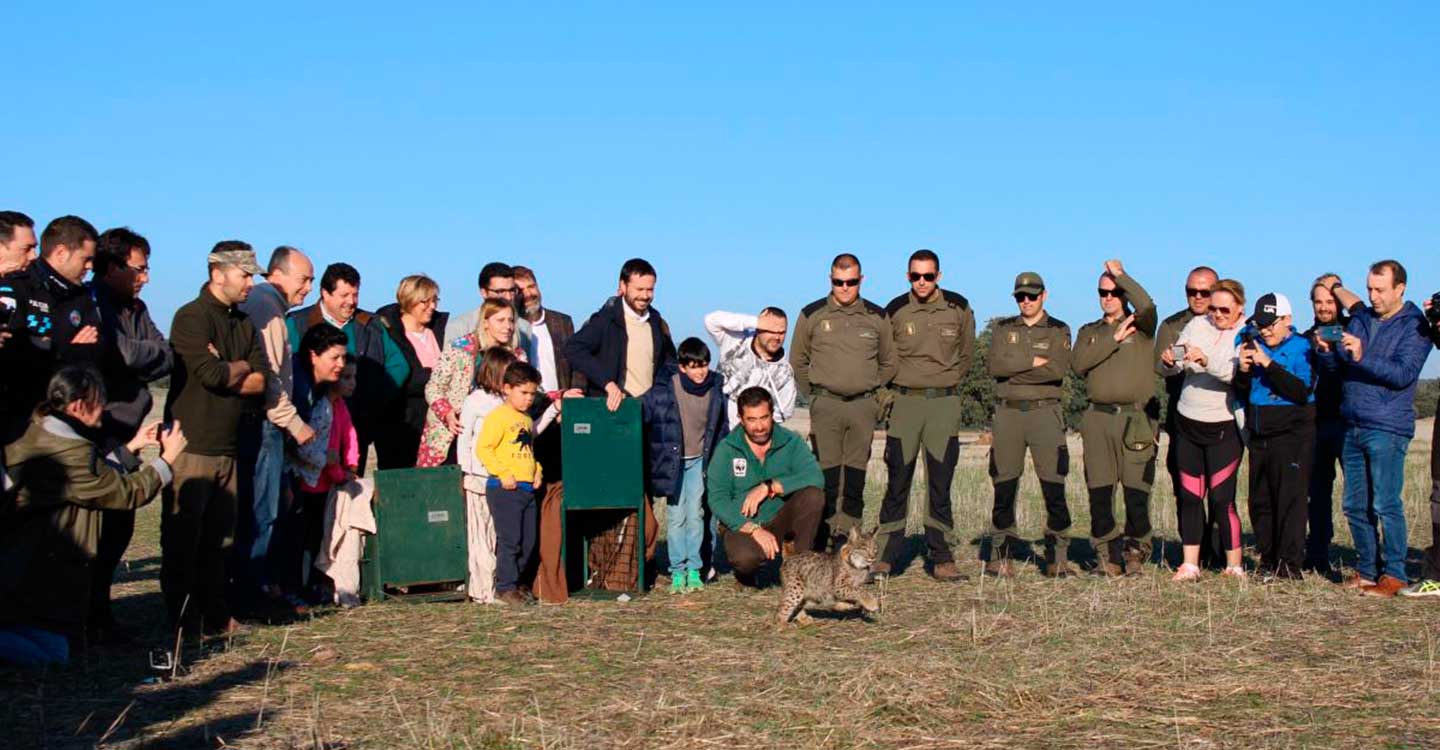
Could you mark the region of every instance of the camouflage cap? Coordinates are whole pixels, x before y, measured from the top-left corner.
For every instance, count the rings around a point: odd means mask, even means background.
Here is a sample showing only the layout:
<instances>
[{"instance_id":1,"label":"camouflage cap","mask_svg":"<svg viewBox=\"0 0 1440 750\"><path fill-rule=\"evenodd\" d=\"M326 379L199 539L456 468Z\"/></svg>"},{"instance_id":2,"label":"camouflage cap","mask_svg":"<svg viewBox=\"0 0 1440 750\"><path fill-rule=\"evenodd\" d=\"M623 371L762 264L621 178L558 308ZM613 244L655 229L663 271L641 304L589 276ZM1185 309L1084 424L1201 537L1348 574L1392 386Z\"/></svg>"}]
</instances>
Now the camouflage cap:
<instances>
[{"instance_id":1,"label":"camouflage cap","mask_svg":"<svg viewBox=\"0 0 1440 750\"><path fill-rule=\"evenodd\" d=\"M221 264L235 266L251 274L263 274L264 270L258 263L253 250L232 250L219 252L211 252L208 256L207 262L211 264Z\"/></svg>"},{"instance_id":2,"label":"camouflage cap","mask_svg":"<svg viewBox=\"0 0 1440 750\"><path fill-rule=\"evenodd\" d=\"M1031 294L1041 294L1045 289L1044 281L1039 274L1032 272L1024 272L1016 276L1014 283L1014 292L1023 292Z\"/></svg>"}]
</instances>

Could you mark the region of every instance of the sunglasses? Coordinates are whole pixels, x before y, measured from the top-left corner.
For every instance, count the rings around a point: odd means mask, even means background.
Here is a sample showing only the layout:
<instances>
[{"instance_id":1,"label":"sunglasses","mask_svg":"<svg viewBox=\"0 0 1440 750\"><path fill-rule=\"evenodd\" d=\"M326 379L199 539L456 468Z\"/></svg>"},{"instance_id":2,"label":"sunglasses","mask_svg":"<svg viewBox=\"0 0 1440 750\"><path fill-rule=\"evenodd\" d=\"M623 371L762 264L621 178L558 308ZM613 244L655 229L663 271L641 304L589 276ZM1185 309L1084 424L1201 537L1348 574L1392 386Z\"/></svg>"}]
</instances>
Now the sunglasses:
<instances>
[{"instance_id":1,"label":"sunglasses","mask_svg":"<svg viewBox=\"0 0 1440 750\"><path fill-rule=\"evenodd\" d=\"M1041 295L1032 293L1022 292L1016 292L1013 296L1016 302L1026 302L1035 301L1039 299Z\"/></svg>"},{"instance_id":2,"label":"sunglasses","mask_svg":"<svg viewBox=\"0 0 1440 750\"><path fill-rule=\"evenodd\" d=\"M841 279L831 278L832 286L839 288L840 287L858 287L862 281L858 278L850 279Z\"/></svg>"},{"instance_id":3,"label":"sunglasses","mask_svg":"<svg viewBox=\"0 0 1440 750\"><path fill-rule=\"evenodd\" d=\"M1211 290L1205 289L1205 290L1186 287L1186 293L1188 297L1210 298L1212 293Z\"/></svg>"},{"instance_id":4,"label":"sunglasses","mask_svg":"<svg viewBox=\"0 0 1440 750\"><path fill-rule=\"evenodd\" d=\"M1102 298L1108 298L1112 297L1119 298L1124 298L1124 292L1118 289L1111 289L1097 288L1097 294Z\"/></svg>"},{"instance_id":5,"label":"sunglasses","mask_svg":"<svg viewBox=\"0 0 1440 750\"><path fill-rule=\"evenodd\" d=\"M909 272L908 277L911 282L916 282L922 280L922 279L927 282L934 282L938 276L935 272L927 273Z\"/></svg>"},{"instance_id":6,"label":"sunglasses","mask_svg":"<svg viewBox=\"0 0 1440 750\"><path fill-rule=\"evenodd\" d=\"M1233 308L1216 306L1211 305L1208 309L1208 312L1218 314L1224 316L1229 316L1234 312Z\"/></svg>"}]
</instances>

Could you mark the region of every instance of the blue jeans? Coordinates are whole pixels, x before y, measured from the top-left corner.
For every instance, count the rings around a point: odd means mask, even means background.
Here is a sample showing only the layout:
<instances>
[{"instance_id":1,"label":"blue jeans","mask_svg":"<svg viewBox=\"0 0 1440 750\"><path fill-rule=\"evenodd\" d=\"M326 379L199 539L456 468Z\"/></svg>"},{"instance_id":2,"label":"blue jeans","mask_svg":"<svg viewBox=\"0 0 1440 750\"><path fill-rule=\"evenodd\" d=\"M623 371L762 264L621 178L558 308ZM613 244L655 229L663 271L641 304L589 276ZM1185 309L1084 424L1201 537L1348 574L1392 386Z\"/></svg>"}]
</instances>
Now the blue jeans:
<instances>
[{"instance_id":1,"label":"blue jeans","mask_svg":"<svg viewBox=\"0 0 1440 750\"><path fill-rule=\"evenodd\" d=\"M69 647L67 639L62 635L38 628L23 626L0 628L0 663L29 668L36 668L48 665L63 665L68 663Z\"/></svg>"},{"instance_id":2,"label":"blue jeans","mask_svg":"<svg viewBox=\"0 0 1440 750\"><path fill-rule=\"evenodd\" d=\"M257 588L271 584L267 559L278 514L281 491L284 459L284 435L279 428L267 421L261 427L261 442L255 465L251 506L253 522L253 538L249 540L248 553L245 569L247 578Z\"/></svg>"},{"instance_id":3,"label":"blue jeans","mask_svg":"<svg viewBox=\"0 0 1440 750\"><path fill-rule=\"evenodd\" d=\"M1383 572L1404 582L1408 535L1401 496L1404 480L1404 464L1410 438L1384 431L1348 426L1345 432L1341 463L1345 478L1342 508L1349 525L1358 559L1355 566L1357 574L1372 581L1376 580L1383 562ZM1382 540L1377 524L1384 529Z\"/></svg>"},{"instance_id":4,"label":"blue jeans","mask_svg":"<svg viewBox=\"0 0 1440 750\"><path fill-rule=\"evenodd\" d=\"M679 487L675 497L668 498L667 517L667 545L672 576L688 570L701 571L701 546L704 535L704 527L701 503L704 493L704 469L703 458L697 457L685 458Z\"/></svg>"}]
</instances>

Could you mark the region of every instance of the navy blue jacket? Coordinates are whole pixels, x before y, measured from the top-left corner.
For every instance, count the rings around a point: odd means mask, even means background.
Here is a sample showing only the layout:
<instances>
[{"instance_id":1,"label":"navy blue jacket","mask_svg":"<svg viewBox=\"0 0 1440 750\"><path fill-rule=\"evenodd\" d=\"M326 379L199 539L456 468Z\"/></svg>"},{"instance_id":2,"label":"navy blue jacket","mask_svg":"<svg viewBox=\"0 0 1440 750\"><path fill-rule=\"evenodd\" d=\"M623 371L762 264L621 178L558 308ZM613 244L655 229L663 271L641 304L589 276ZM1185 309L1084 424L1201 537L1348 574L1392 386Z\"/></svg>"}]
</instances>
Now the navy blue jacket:
<instances>
[{"instance_id":1,"label":"navy blue jacket","mask_svg":"<svg viewBox=\"0 0 1440 750\"><path fill-rule=\"evenodd\" d=\"M647 493L653 497L674 497L677 493L683 468L683 428L673 380L679 369L671 363L657 373L654 386L642 396L642 421L644 426L647 473ZM729 432L723 376L712 370L713 382L702 445L703 465L707 466L717 445Z\"/></svg>"},{"instance_id":2,"label":"navy blue jacket","mask_svg":"<svg viewBox=\"0 0 1440 750\"><path fill-rule=\"evenodd\" d=\"M1343 393L1341 412L1347 425L1367 429L1373 429L1413 438L1415 417L1414 398L1419 376L1432 345L1429 323L1420 309L1408 301L1394 317L1382 321L1372 308L1359 304L1351 310L1351 318L1346 330L1363 341L1361 361L1355 362L1344 350L1318 354L1317 362L1324 370L1340 373Z\"/></svg>"},{"instance_id":3,"label":"navy blue jacket","mask_svg":"<svg viewBox=\"0 0 1440 750\"><path fill-rule=\"evenodd\" d=\"M623 389L628 338L624 317L623 300L619 297L611 297L564 345L562 355L574 370L586 376L585 391L587 396L605 396L605 384L613 382ZM675 347L671 339L669 329L657 310L650 308L648 321L653 337L654 364L657 382L666 364L675 362Z\"/></svg>"}]
</instances>

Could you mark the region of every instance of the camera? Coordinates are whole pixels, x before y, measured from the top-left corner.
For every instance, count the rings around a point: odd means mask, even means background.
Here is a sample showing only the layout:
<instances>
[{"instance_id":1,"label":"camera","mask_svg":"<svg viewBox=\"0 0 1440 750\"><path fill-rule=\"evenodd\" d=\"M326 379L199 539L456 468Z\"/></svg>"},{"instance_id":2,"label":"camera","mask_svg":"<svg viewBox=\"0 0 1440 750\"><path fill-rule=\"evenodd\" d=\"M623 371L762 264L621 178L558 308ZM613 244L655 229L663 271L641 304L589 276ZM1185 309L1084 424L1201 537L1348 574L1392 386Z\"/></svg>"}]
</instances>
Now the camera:
<instances>
[{"instance_id":1,"label":"camera","mask_svg":"<svg viewBox=\"0 0 1440 750\"><path fill-rule=\"evenodd\" d=\"M1426 316L1432 326L1440 325L1440 292L1437 292L1431 296L1431 304L1430 308L1426 310Z\"/></svg>"}]
</instances>

